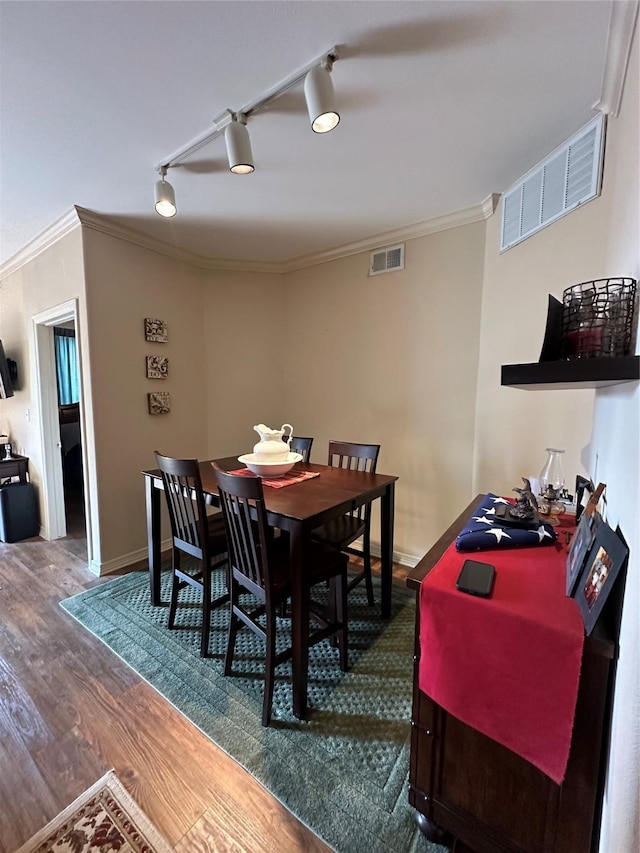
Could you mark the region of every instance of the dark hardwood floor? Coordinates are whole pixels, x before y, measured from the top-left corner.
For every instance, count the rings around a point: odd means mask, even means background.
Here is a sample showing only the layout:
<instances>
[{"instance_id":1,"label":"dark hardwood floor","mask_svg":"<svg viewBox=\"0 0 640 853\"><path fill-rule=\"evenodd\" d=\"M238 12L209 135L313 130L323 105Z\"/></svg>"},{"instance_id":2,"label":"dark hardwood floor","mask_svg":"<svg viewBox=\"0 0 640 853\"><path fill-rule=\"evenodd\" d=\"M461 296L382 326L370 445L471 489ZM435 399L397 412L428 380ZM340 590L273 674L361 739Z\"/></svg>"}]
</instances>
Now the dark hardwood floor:
<instances>
[{"instance_id":1,"label":"dark hardwood floor","mask_svg":"<svg viewBox=\"0 0 640 853\"><path fill-rule=\"evenodd\" d=\"M194 851L288 853L328 853L329 848L298 821L258 783L95 638L59 607L60 600L106 580L96 578L87 569L82 508L68 514L69 536L49 543L37 538L0 546L0 853L13 852L111 767L177 853ZM397 566L394 579L402 584L406 571Z\"/></svg>"}]
</instances>

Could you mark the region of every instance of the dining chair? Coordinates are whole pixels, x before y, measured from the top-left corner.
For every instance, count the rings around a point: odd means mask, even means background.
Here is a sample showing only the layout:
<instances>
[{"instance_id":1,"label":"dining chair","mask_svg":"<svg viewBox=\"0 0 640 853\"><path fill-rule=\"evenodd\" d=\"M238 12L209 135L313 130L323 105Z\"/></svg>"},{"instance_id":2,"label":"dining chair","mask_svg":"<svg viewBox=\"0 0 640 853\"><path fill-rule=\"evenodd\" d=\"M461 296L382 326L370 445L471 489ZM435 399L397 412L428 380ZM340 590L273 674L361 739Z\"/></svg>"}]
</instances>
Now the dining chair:
<instances>
[{"instance_id":1,"label":"dining chair","mask_svg":"<svg viewBox=\"0 0 640 853\"><path fill-rule=\"evenodd\" d=\"M312 531L312 539L345 553L363 557L363 569L350 578L347 586L348 592L364 580L366 586L367 602L372 606L374 602L371 568L370 535L371 504L367 503L363 506L355 507L343 515ZM380 447L376 444L363 444L330 440L328 451L328 465L371 473L375 474ZM362 549L355 548L352 543L362 537L363 541Z\"/></svg>"},{"instance_id":2,"label":"dining chair","mask_svg":"<svg viewBox=\"0 0 640 853\"><path fill-rule=\"evenodd\" d=\"M276 635L277 617L291 595L288 542L284 537L276 538L268 523L262 483L260 477L246 477L226 473L214 466L229 545L230 565L230 616L227 648L224 667L224 675L231 676L238 627L246 626L266 643L262 726L270 724L276 666L292 657L292 646L276 653ZM298 617L308 629L307 643L309 647L326 638L336 638L339 649L340 670L346 671L348 666L347 573L347 556L314 543L307 544L303 569L303 596ZM329 603L323 606L311 598L311 587L324 582L329 582ZM240 596L248 591L254 598L248 602L240 600ZM320 625L311 627L310 617ZM262 624L257 620L264 615Z\"/></svg>"},{"instance_id":3,"label":"dining chair","mask_svg":"<svg viewBox=\"0 0 640 853\"><path fill-rule=\"evenodd\" d=\"M313 443L313 437L308 437L292 436L290 443L290 450L298 453L302 455L304 463L308 463L310 459L311 448Z\"/></svg>"},{"instance_id":4,"label":"dining chair","mask_svg":"<svg viewBox=\"0 0 640 853\"><path fill-rule=\"evenodd\" d=\"M202 593L201 657L206 657L209 651L210 621L212 610L229 602L229 597L227 576L226 592L212 601L212 572L224 568L228 576L227 542L223 516L219 513L207 516L198 459L178 459L161 455L156 450L155 455L161 473L169 514L172 536L172 580L168 622L168 629L174 628L179 591L190 585ZM194 566L193 559L183 563L183 554L198 561Z\"/></svg>"}]
</instances>

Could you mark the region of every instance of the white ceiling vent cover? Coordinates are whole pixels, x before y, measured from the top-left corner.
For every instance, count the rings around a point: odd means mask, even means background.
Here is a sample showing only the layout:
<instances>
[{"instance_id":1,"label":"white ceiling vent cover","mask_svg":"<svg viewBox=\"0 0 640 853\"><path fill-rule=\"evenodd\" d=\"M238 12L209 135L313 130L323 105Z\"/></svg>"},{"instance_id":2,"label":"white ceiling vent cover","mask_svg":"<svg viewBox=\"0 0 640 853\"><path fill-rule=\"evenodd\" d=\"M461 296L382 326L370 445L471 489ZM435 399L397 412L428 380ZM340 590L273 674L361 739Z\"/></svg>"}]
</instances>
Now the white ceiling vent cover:
<instances>
[{"instance_id":1,"label":"white ceiling vent cover","mask_svg":"<svg viewBox=\"0 0 640 853\"><path fill-rule=\"evenodd\" d=\"M503 195L500 252L505 251L586 202L600 195L605 135L605 115L599 115L531 170Z\"/></svg>"},{"instance_id":2,"label":"white ceiling vent cover","mask_svg":"<svg viewBox=\"0 0 640 853\"><path fill-rule=\"evenodd\" d=\"M403 244L372 252L370 255L369 276L379 275L385 273L404 269L404 257L405 245Z\"/></svg>"}]
</instances>

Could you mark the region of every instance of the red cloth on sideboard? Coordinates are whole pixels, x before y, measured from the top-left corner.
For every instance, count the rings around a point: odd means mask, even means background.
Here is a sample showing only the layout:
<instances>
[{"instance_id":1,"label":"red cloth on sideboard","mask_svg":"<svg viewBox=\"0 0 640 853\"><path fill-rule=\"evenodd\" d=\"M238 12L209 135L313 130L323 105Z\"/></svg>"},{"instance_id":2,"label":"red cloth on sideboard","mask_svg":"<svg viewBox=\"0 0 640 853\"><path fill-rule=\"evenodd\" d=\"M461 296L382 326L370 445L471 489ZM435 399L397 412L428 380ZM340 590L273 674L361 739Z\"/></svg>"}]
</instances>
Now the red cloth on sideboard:
<instances>
[{"instance_id":1,"label":"red cloth on sideboard","mask_svg":"<svg viewBox=\"0 0 640 853\"><path fill-rule=\"evenodd\" d=\"M558 542L553 547L502 551L487 551L472 556L497 567L493 596L487 600L455 590L455 582L468 554L457 552L453 543L421 584L419 687L449 713L523 757L560 784L564 778L569 755L578 688L584 633L583 623L576 601L565 596L566 552Z\"/></svg>"}]
</instances>

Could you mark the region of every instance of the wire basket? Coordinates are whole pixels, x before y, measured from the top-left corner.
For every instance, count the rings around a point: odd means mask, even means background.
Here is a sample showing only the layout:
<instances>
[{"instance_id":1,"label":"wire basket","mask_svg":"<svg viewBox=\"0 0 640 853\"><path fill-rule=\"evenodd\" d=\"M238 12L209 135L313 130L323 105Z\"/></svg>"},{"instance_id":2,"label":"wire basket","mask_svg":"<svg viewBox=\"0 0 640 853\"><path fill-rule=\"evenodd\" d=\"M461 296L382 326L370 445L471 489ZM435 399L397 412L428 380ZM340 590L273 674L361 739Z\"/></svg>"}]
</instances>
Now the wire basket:
<instances>
[{"instance_id":1,"label":"wire basket","mask_svg":"<svg viewBox=\"0 0 640 853\"><path fill-rule=\"evenodd\" d=\"M610 278L584 282L564 289L561 328L561 357L565 359L624 356L630 354L636 298L636 281L631 278Z\"/></svg>"}]
</instances>

